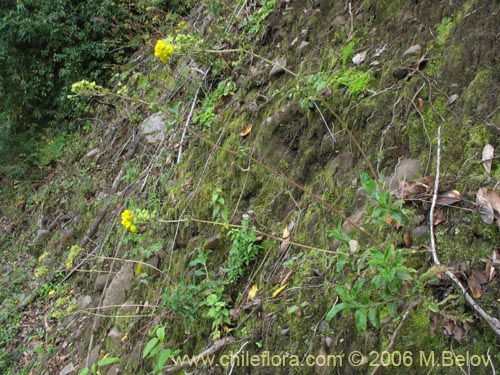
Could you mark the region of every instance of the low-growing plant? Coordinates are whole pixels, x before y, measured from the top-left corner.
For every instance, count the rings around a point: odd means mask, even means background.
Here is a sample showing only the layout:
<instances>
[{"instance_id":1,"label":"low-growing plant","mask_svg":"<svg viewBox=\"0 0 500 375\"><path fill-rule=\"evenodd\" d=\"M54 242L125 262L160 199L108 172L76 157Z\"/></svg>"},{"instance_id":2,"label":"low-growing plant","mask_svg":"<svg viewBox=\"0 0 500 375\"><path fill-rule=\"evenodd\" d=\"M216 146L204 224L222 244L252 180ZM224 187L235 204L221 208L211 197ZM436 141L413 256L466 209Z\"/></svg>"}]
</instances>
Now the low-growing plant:
<instances>
[{"instance_id":1,"label":"low-growing plant","mask_svg":"<svg viewBox=\"0 0 500 375\"><path fill-rule=\"evenodd\" d=\"M154 374L159 374L169 359L173 356L178 355L181 351L177 349L176 351L166 347L166 326L159 326L154 329L154 335L148 342L143 350L142 359L152 359L154 364L153 370Z\"/></svg>"}]
</instances>

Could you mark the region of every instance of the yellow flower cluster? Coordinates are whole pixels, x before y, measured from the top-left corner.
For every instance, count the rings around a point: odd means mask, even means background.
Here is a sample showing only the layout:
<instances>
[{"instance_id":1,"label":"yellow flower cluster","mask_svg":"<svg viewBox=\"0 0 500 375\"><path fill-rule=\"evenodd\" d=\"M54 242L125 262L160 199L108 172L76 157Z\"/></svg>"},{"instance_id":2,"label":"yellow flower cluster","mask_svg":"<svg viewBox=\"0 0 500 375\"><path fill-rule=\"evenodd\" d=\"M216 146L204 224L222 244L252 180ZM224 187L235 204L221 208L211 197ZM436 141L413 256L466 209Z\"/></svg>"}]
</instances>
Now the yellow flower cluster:
<instances>
[{"instance_id":1,"label":"yellow flower cluster","mask_svg":"<svg viewBox=\"0 0 500 375\"><path fill-rule=\"evenodd\" d=\"M163 40L158 40L155 47L155 56L160 58L160 60L164 63L168 62L173 52L173 48L172 44L167 43Z\"/></svg>"},{"instance_id":2,"label":"yellow flower cluster","mask_svg":"<svg viewBox=\"0 0 500 375\"><path fill-rule=\"evenodd\" d=\"M137 229L135 225L133 225L133 221L134 215L130 210L127 209L122 212L121 217L121 224L127 229L131 231L129 232L136 233Z\"/></svg>"}]
</instances>

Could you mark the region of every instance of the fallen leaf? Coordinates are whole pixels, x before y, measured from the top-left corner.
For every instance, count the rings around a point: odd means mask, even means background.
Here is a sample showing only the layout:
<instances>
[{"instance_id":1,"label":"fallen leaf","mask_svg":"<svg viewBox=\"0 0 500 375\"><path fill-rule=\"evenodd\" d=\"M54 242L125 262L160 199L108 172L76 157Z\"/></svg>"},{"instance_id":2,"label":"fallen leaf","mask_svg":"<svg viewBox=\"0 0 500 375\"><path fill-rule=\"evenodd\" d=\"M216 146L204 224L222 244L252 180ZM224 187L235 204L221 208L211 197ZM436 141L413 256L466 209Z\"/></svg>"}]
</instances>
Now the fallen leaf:
<instances>
[{"instance_id":1,"label":"fallen leaf","mask_svg":"<svg viewBox=\"0 0 500 375\"><path fill-rule=\"evenodd\" d=\"M285 240L280 244L279 254L283 254L289 249L291 245L289 240Z\"/></svg>"},{"instance_id":2,"label":"fallen leaf","mask_svg":"<svg viewBox=\"0 0 500 375\"><path fill-rule=\"evenodd\" d=\"M406 230L403 235L403 239L406 247L410 247L411 245L411 232L408 230Z\"/></svg>"},{"instance_id":3,"label":"fallen leaf","mask_svg":"<svg viewBox=\"0 0 500 375\"><path fill-rule=\"evenodd\" d=\"M467 279L467 283L469 287L474 298L477 299L481 298L482 294L482 290L480 282L477 280L474 274L473 274Z\"/></svg>"},{"instance_id":4,"label":"fallen leaf","mask_svg":"<svg viewBox=\"0 0 500 375\"><path fill-rule=\"evenodd\" d=\"M491 204L487 198L487 188L480 188L476 194L476 206L482 220L487 224L492 224L495 218L493 208Z\"/></svg>"},{"instance_id":5,"label":"fallen leaf","mask_svg":"<svg viewBox=\"0 0 500 375\"><path fill-rule=\"evenodd\" d=\"M439 225L441 223L446 221L446 219L442 212L438 211L435 216L434 225L435 226Z\"/></svg>"},{"instance_id":6,"label":"fallen leaf","mask_svg":"<svg viewBox=\"0 0 500 375\"><path fill-rule=\"evenodd\" d=\"M418 107L419 109L423 109L424 107L424 101L423 99L419 97L417 100L418 102Z\"/></svg>"},{"instance_id":7,"label":"fallen leaf","mask_svg":"<svg viewBox=\"0 0 500 375\"><path fill-rule=\"evenodd\" d=\"M292 231L294 227L294 221L291 221L288 225L284 230L283 233L282 238L285 239L289 238Z\"/></svg>"},{"instance_id":8,"label":"fallen leaf","mask_svg":"<svg viewBox=\"0 0 500 375\"><path fill-rule=\"evenodd\" d=\"M484 272L477 269L473 269L471 272L471 275L474 276L477 281L482 285L487 283L488 281L488 279Z\"/></svg>"},{"instance_id":9,"label":"fallen leaf","mask_svg":"<svg viewBox=\"0 0 500 375\"><path fill-rule=\"evenodd\" d=\"M287 286L289 284L286 284L282 286L275 290L272 294L273 299L275 297L276 297L282 293Z\"/></svg>"},{"instance_id":10,"label":"fallen leaf","mask_svg":"<svg viewBox=\"0 0 500 375\"><path fill-rule=\"evenodd\" d=\"M352 58L352 62L356 65L360 65L363 61L365 61L367 54L368 51L365 51L358 53Z\"/></svg>"},{"instance_id":11,"label":"fallen leaf","mask_svg":"<svg viewBox=\"0 0 500 375\"><path fill-rule=\"evenodd\" d=\"M453 104L458 98L459 96L456 94L454 94L450 96L447 102L447 104L448 106Z\"/></svg>"},{"instance_id":12,"label":"fallen leaf","mask_svg":"<svg viewBox=\"0 0 500 375\"><path fill-rule=\"evenodd\" d=\"M490 189L484 188L480 188L476 194L476 205L478 205L478 209L480 213L483 212L479 209L483 206L486 206L485 211L489 214L488 219L491 219L490 225L495 219L500 219L500 197L495 190ZM493 211L493 215L491 215L491 211Z\"/></svg>"},{"instance_id":13,"label":"fallen leaf","mask_svg":"<svg viewBox=\"0 0 500 375\"><path fill-rule=\"evenodd\" d=\"M436 200L436 204L443 205L451 205L458 202L462 199L460 192L459 192L455 190L451 190L440 194L438 195Z\"/></svg>"},{"instance_id":14,"label":"fallen leaf","mask_svg":"<svg viewBox=\"0 0 500 375\"><path fill-rule=\"evenodd\" d=\"M248 293L247 300L250 301L254 299L259 289L257 284L254 284Z\"/></svg>"},{"instance_id":15,"label":"fallen leaf","mask_svg":"<svg viewBox=\"0 0 500 375\"><path fill-rule=\"evenodd\" d=\"M434 183L435 177L433 176L427 176L415 181L409 181L411 182L403 181L399 181L399 189L397 194L397 198L405 200L418 196L422 199L422 195L430 195L432 191Z\"/></svg>"},{"instance_id":16,"label":"fallen leaf","mask_svg":"<svg viewBox=\"0 0 500 375\"><path fill-rule=\"evenodd\" d=\"M486 144L483 149L482 154L482 163L485 169L488 174L491 174L492 160L494 156L494 147L490 144Z\"/></svg>"},{"instance_id":17,"label":"fallen leaf","mask_svg":"<svg viewBox=\"0 0 500 375\"><path fill-rule=\"evenodd\" d=\"M249 135L251 133L253 125L252 124L248 124L245 128L240 134L241 137L245 137Z\"/></svg>"},{"instance_id":18,"label":"fallen leaf","mask_svg":"<svg viewBox=\"0 0 500 375\"><path fill-rule=\"evenodd\" d=\"M293 270L290 270L283 278L280 282L280 286L286 285L288 282L288 281L293 273Z\"/></svg>"},{"instance_id":19,"label":"fallen leaf","mask_svg":"<svg viewBox=\"0 0 500 375\"><path fill-rule=\"evenodd\" d=\"M138 277L142 274L142 263L138 263L136 268L135 271L135 276Z\"/></svg>"}]
</instances>

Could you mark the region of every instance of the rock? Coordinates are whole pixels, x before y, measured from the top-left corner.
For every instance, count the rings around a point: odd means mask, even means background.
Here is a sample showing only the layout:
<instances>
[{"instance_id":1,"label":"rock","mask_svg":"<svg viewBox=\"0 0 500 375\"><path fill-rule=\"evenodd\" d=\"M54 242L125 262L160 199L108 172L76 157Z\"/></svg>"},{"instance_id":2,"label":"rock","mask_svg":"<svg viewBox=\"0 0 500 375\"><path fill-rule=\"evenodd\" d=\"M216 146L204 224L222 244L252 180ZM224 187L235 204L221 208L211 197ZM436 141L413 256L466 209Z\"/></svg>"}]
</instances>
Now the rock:
<instances>
[{"instance_id":1,"label":"rock","mask_svg":"<svg viewBox=\"0 0 500 375\"><path fill-rule=\"evenodd\" d=\"M321 321L318 327L319 332L326 332L330 330L330 328L329 324L325 321L323 321L325 320Z\"/></svg>"},{"instance_id":2,"label":"rock","mask_svg":"<svg viewBox=\"0 0 500 375\"><path fill-rule=\"evenodd\" d=\"M121 305L126 300L126 296L127 292L131 290L133 275L133 264L126 262L120 270L114 277L107 289L106 289L103 301L102 306L110 306Z\"/></svg>"},{"instance_id":3,"label":"rock","mask_svg":"<svg viewBox=\"0 0 500 375\"><path fill-rule=\"evenodd\" d=\"M98 149L100 148L95 148L86 153L84 157L85 159L92 158L98 154L100 150Z\"/></svg>"},{"instance_id":4,"label":"rock","mask_svg":"<svg viewBox=\"0 0 500 375\"><path fill-rule=\"evenodd\" d=\"M412 45L403 53L403 57L408 56L420 56L421 54L421 49L422 49L420 45Z\"/></svg>"},{"instance_id":5,"label":"rock","mask_svg":"<svg viewBox=\"0 0 500 375\"><path fill-rule=\"evenodd\" d=\"M335 17L332 23L332 26L336 28L342 26L346 23L346 20L344 16L340 15L339 15Z\"/></svg>"},{"instance_id":6,"label":"rock","mask_svg":"<svg viewBox=\"0 0 500 375\"><path fill-rule=\"evenodd\" d=\"M101 344L97 344L91 351L89 357L88 363L91 364L97 362L100 358L100 356Z\"/></svg>"},{"instance_id":7,"label":"rock","mask_svg":"<svg viewBox=\"0 0 500 375\"><path fill-rule=\"evenodd\" d=\"M106 284L108 278L108 274L104 273L99 273L95 279L94 286L95 291L100 292L103 290Z\"/></svg>"},{"instance_id":8,"label":"rock","mask_svg":"<svg viewBox=\"0 0 500 375\"><path fill-rule=\"evenodd\" d=\"M158 112L145 119L141 125L140 128L141 135L145 137L148 143L155 143L163 141L165 138L166 122L166 118L164 114Z\"/></svg>"},{"instance_id":9,"label":"rock","mask_svg":"<svg viewBox=\"0 0 500 375\"><path fill-rule=\"evenodd\" d=\"M80 309L85 309L90 305L92 301L92 297L88 295L84 296L82 296L78 298L78 302L77 302Z\"/></svg>"},{"instance_id":10,"label":"rock","mask_svg":"<svg viewBox=\"0 0 500 375\"><path fill-rule=\"evenodd\" d=\"M114 341L116 345L120 344L121 340L123 336L123 333L122 333L115 327L114 326L108 334L108 337Z\"/></svg>"},{"instance_id":11,"label":"rock","mask_svg":"<svg viewBox=\"0 0 500 375\"><path fill-rule=\"evenodd\" d=\"M282 107L278 112L271 116L266 119L266 124L269 126L273 126L281 124L285 124L289 121L296 117L301 111L301 107L299 102L291 102Z\"/></svg>"},{"instance_id":12,"label":"rock","mask_svg":"<svg viewBox=\"0 0 500 375\"><path fill-rule=\"evenodd\" d=\"M301 51L308 47L310 43L306 41L302 41L299 46L298 49Z\"/></svg>"},{"instance_id":13,"label":"rock","mask_svg":"<svg viewBox=\"0 0 500 375\"><path fill-rule=\"evenodd\" d=\"M390 190L395 190L399 188L399 181L407 181L413 179L421 170L421 164L420 160L414 159L401 159L396 166L393 175L385 178L385 182Z\"/></svg>"},{"instance_id":14,"label":"rock","mask_svg":"<svg viewBox=\"0 0 500 375\"><path fill-rule=\"evenodd\" d=\"M411 235L412 243L415 245L427 244L429 240L429 226L425 225L426 226L420 226L413 229L412 228Z\"/></svg>"},{"instance_id":15,"label":"rock","mask_svg":"<svg viewBox=\"0 0 500 375\"><path fill-rule=\"evenodd\" d=\"M59 374L60 375L68 375L72 373L75 373L76 375L75 366L72 364L74 363L70 363L62 369Z\"/></svg>"},{"instance_id":16,"label":"rock","mask_svg":"<svg viewBox=\"0 0 500 375\"><path fill-rule=\"evenodd\" d=\"M278 57L273 61L273 65L270 71L269 76L270 77L276 76L284 72L284 68L286 68L286 63L287 65L286 59L282 57Z\"/></svg>"},{"instance_id":17,"label":"rock","mask_svg":"<svg viewBox=\"0 0 500 375\"><path fill-rule=\"evenodd\" d=\"M406 77L412 70L411 68L407 67L398 67L393 70L392 74L396 79L400 80Z\"/></svg>"}]
</instances>

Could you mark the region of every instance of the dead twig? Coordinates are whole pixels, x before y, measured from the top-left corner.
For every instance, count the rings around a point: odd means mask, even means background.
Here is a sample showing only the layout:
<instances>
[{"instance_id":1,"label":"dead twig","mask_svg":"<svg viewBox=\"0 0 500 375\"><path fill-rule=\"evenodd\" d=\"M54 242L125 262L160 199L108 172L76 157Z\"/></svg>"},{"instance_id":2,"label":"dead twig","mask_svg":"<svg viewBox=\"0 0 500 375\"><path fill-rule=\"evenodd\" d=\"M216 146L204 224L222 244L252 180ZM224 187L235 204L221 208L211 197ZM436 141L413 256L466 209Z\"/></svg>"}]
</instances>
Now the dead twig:
<instances>
[{"instance_id":1,"label":"dead twig","mask_svg":"<svg viewBox=\"0 0 500 375\"><path fill-rule=\"evenodd\" d=\"M430 239L431 251L434 264L439 265L441 264L437 252L436 241L435 241L433 220L438 193L439 186L440 168L441 127L438 128L436 158L436 169L433 194L430 212L429 227L430 225ZM491 316L487 313L484 310L474 299L468 292L466 288L452 271L446 269L445 273L455 284L462 292L466 301L469 305L480 317L484 319L497 336L500 338L500 322L498 319Z\"/></svg>"}]
</instances>

